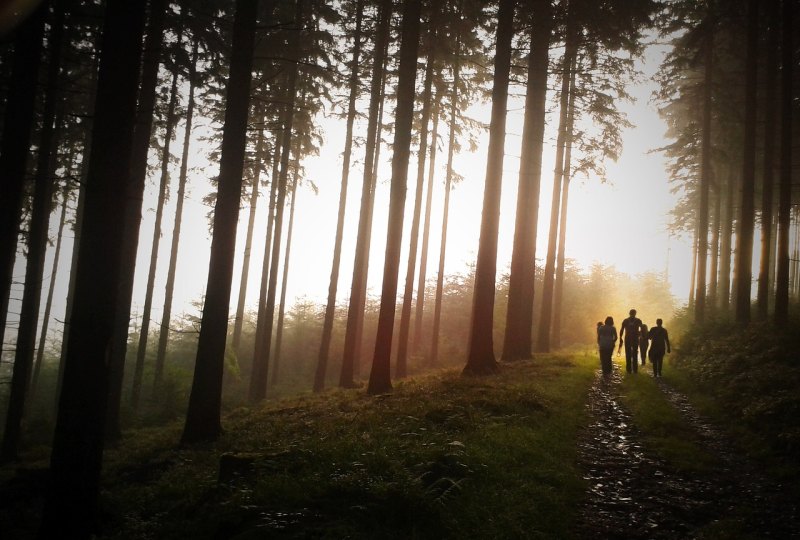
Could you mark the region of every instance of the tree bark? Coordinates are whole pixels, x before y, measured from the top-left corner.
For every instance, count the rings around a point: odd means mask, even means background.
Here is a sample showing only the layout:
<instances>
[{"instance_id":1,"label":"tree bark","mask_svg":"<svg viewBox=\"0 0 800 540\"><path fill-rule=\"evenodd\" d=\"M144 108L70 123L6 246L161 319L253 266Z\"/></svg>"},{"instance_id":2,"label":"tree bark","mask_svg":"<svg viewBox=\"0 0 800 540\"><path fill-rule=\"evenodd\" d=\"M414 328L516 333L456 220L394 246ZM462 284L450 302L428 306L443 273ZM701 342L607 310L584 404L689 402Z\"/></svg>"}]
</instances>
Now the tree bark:
<instances>
[{"instance_id":1,"label":"tree bark","mask_svg":"<svg viewBox=\"0 0 800 540\"><path fill-rule=\"evenodd\" d=\"M341 253L347 196L353 140L353 129L356 113L356 104L359 94L359 64L361 49L361 40L363 12L363 0L356 0L356 21L350 79L349 83L350 89L346 126L345 145L343 155L342 176L339 200L337 223L334 244L332 268L323 325L321 341L313 388L314 392L321 392L324 388L332 336L341 259Z\"/></svg>"},{"instance_id":2,"label":"tree bark","mask_svg":"<svg viewBox=\"0 0 800 540\"><path fill-rule=\"evenodd\" d=\"M448 143L448 153L444 191L443 213L441 230L439 260L438 265L431 339L431 346L429 360L430 367L438 364L439 342L443 294L444 263L445 263L450 194L453 176L453 160L455 149L455 140L460 78L460 37L456 37L455 56L453 67L453 83L451 91L450 117Z\"/></svg>"},{"instance_id":3,"label":"tree bark","mask_svg":"<svg viewBox=\"0 0 800 540\"><path fill-rule=\"evenodd\" d=\"M196 67L198 55L198 42L195 38L188 77L189 81L188 101L186 112L184 136L181 162L171 243L170 256L166 281L164 299L154 371L153 388L154 392L161 385L166 357L166 351L169 337L171 314L181 231L183 209L187 179L189 152L195 104L194 94L196 85Z\"/></svg>"},{"instance_id":4,"label":"tree bark","mask_svg":"<svg viewBox=\"0 0 800 540\"><path fill-rule=\"evenodd\" d=\"M30 387L35 348L48 234L48 226L53 193L54 161L53 154L57 153L59 127L61 123L61 112L56 118L56 107L58 99L58 80L60 68L64 21L64 2L57 2L49 37L49 58L42 116L42 127L39 141L32 207L27 242L27 251L25 277L12 377L11 381L5 428L0 455L0 462L7 462L17 458L22 432L22 421Z\"/></svg>"},{"instance_id":5,"label":"tree bark","mask_svg":"<svg viewBox=\"0 0 800 540\"><path fill-rule=\"evenodd\" d=\"M412 352L416 355L422 355L422 326L426 292L426 281L430 234L431 209L433 194L433 186L435 178L435 169L437 153L439 117L440 116L438 99L434 102L433 121L429 154L428 181L426 191L425 215L423 225L423 234L420 258L420 270L417 287L417 299L415 307L415 315L414 330L412 342Z\"/></svg>"},{"instance_id":6,"label":"tree bark","mask_svg":"<svg viewBox=\"0 0 800 540\"><path fill-rule=\"evenodd\" d=\"M397 107L395 113L395 123L387 238L384 271L374 357L367 390L370 395L382 394L391 390L390 362L397 296L397 286L402 238L402 234L413 118L414 99L420 28L421 0L407 0L403 5L397 91Z\"/></svg>"},{"instance_id":7,"label":"tree bark","mask_svg":"<svg viewBox=\"0 0 800 540\"><path fill-rule=\"evenodd\" d=\"M707 308L714 312L717 305L718 291L718 279L720 240L721 214L721 183L719 178L715 178L713 195L714 205L712 209L713 223L711 229L711 247L709 276L708 303Z\"/></svg>"},{"instance_id":8,"label":"tree bark","mask_svg":"<svg viewBox=\"0 0 800 540\"><path fill-rule=\"evenodd\" d=\"M15 38L11 72L4 113L2 139L0 143L0 237L0 352L2 352L8 309L8 301L12 283L14 262L16 257L20 214L32 128L34 121L34 108L44 29L44 24L49 2L44 1L19 27Z\"/></svg>"},{"instance_id":9,"label":"tree bark","mask_svg":"<svg viewBox=\"0 0 800 540\"><path fill-rule=\"evenodd\" d=\"M574 59L571 72L570 93L567 129L565 140L566 147L564 157L563 177L559 218L558 246L556 264L556 272L554 290L553 323L551 345L556 348L561 348L561 335L563 304L563 297L565 273L565 246L568 209L569 189L571 181L571 158L573 142L573 134L575 110L575 82L577 65Z\"/></svg>"},{"instance_id":10,"label":"tree bark","mask_svg":"<svg viewBox=\"0 0 800 540\"><path fill-rule=\"evenodd\" d=\"M372 219L371 215L374 196L376 154L379 147L378 129L380 109L383 98L382 93L386 50L389 40L389 28L392 12L392 4L390 0L382 0L379 5L378 22L375 36L374 56L371 79L369 112L360 211L352 280L339 385L341 387L353 387L356 367L360 362L361 337L366 296L366 284Z\"/></svg>"},{"instance_id":11,"label":"tree bark","mask_svg":"<svg viewBox=\"0 0 800 540\"><path fill-rule=\"evenodd\" d=\"M290 40L289 49L294 55L292 59L294 65L290 67L287 77L286 98L286 107L283 114L283 130L280 169L277 187L276 211L266 304L263 320L258 321L257 335L260 336L259 355L253 360L254 371L251 377L250 400L256 402L265 399L268 379L269 362L272 351L272 336L273 330L283 223L283 218L287 187L293 128L294 112L299 65L298 49L300 42L299 33L302 29L304 17L303 13L305 0L297 0L294 22L297 28Z\"/></svg>"},{"instance_id":12,"label":"tree bark","mask_svg":"<svg viewBox=\"0 0 800 540\"><path fill-rule=\"evenodd\" d=\"M531 28L531 48L528 58L528 75L518 188L514 238L513 242L507 311L502 358L506 361L530 358L532 354L532 335L536 242L540 192L542 158L545 123L549 47L552 22L550 0L538 0L533 3L533 24Z\"/></svg>"},{"instance_id":13,"label":"tree bark","mask_svg":"<svg viewBox=\"0 0 800 540\"><path fill-rule=\"evenodd\" d=\"M425 170L428 134L428 126L431 114L432 88L434 72L435 56L434 44L436 39L435 30L436 21L432 17L429 39L429 47L425 73L420 130L420 139L417 164L417 177L414 204L410 234L406 276L400 322L395 377L399 379L407 377L408 346L414 282L417 258L417 250L419 242L419 231L425 174Z\"/></svg>"},{"instance_id":14,"label":"tree bark","mask_svg":"<svg viewBox=\"0 0 800 540\"><path fill-rule=\"evenodd\" d=\"M208 278L193 380L182 443L190 443L215 440L221 432L220 416L222 383L236 233L241 195L243 166L249 108L251 73L253 60L255 28L258 0L237 0L235 14L229 78L226 89L226 106L220 162L220 168Z\"/></svg>"},{"instance_id":15,"label":"tree bark","mask_svg":"<svg viewBox=\"0 0 800 540\"><path fill-rule=\"evenodd\" d=\"M569 93L571 74L572 60L577 51L576 37L571 20L572 14L568 13L565 49L562 65L562 74L560 104L560 112L552 197L547 251L543 276L542 295L542 301L535 348L536 352L549 352L551 348L550 339L551 335L557 240L562 177L569 104Z\"/></svg>"},{"instance_id":16,"label":"tree bark","mask_svg":"<svg viewBox=\"0 0 800 540\"><path fill-rule=\"evenodd\" d=\"M252 184L249 205L248 223L245 241L240 282L232 342L232 347L238 358L239 355L244 313L249 274L253 235L258 198L262 156L266 152L264 132L264 125L266 118L259 114L260 123L255 150Z\"/></svg>"},{"instance_id":17,"label":"tree bark","mask_svg":"<svg viewBox=\"0 0 800 540\"><path fill-rule=\"evenodd\" d=\"M164 205L169 189L169 174L170 148L176 121L175 109L177 102L177 93L178 73L177 68L173 75L166 118L165 135L161 164L161 173L151 249L151 253L139 337L131 396L131 402L134 410L138 409L140 399L143 373L148 342L153 295L157 268L158 254L162 232L162 225Z\"/></svg>"},{"instance_id":18,"label":"tree bark","mask_svg":"<svg viewBox=\"0 0 800 540\"><path fill-rule=\"evenodd\" d=\"M750 323L752 261L754 226L754 201L756 137L757 61L758 29L758 0L749 0L747 15L747 47L745 73L746 80L745 95L745 116L741 202L741 214L737 236L737 243L734 272L736 283L736 321L743 324Z\"/></svg>"},{"instance_id":19,"label":"tree bark","mask_svg":"<svg viewBox=\"0 0 800 540\"><path fill-rule=\"evenodd\" d=\"M482 214L475 277L467 359L463 374L476 375L494 373L497 369L493 345L493 333L497 248L499 229L500 200L502 183L507 106L514 14L516 6L516 0L500 0L498 13L490 130Z\"/></svg>"},{"instance_id":20,"label":"tree bark","mask_svg":"<svg viewBox=\"0 0 800 540\"><path fill-rule=\"evenodd\" d=\"M793 90L792 85L794 52L793 35L793 1L784 0L782 14L783 25L781 49L781 93L780 97L781 109L781 142L778 217L778 237L776 270L775 323L784 324L788 321L789 294L789 233L791 225L792 155L792 110Z\"/></svg>"},{"instance_id":21,"label":"tree bark","mask_svg":"<svg viewBox=\"0 0 800 540\"><path fill-rule=\"evenodd\" d=\"M779 19L779 0L767 0L767 18L769 26L767 32L767 53L765 71L764 123L765 127L764 133L763 175L761 207L761 245L757 297L757 314L759 319L767 320L771 294L770 287L770 260L774 255L771 248L772 244L773 201L775 158L775 130L772 126L776 124L776 91L778 72L778 37L780 24Z\"/></svg>"},{"instance_id":22,"label":"tree bark","mask_svg":"<svg viewBox=\"0 0 800 540\"><path fill-rule=\"evenodd\" d=\"M106 6L102 36L102 53L93 126L92 148L86 184L86 205L79 249L75 294L63 380L50 463L50 478L39 535L44 538L89 538L95 531L107 404L109 393L109 353L114 335L114 317L121 299L119 285L122 276L124 223L133 181L130 170L145 11L144 3L110 0Z\"/></svg>"},{"instance_id":23,"label":"tree bark","mask_svg":"<svg viewBox=\"0 0 800 540\"><path fill-rule=\"evenodd\" d=\"M722 313L727 314L730 308L731 281L730 277L731 271L731 252L733 229L733 205L736 180L729 167L727 170L727 180L725 188L725 216L722 222L723 226L721 235L718 295L719 299L719 306Z\"/></svg>"}]
</instances>

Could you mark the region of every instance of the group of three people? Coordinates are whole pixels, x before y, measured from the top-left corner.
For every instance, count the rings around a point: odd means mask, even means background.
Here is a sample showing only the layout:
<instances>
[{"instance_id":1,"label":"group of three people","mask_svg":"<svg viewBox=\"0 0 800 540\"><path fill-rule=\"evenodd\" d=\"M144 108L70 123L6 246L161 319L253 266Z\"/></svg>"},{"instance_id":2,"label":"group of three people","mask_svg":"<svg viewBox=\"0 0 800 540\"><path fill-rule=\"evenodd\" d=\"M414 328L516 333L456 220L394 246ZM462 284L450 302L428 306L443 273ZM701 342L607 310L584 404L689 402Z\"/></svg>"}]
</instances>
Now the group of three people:
<instances>
[{"instance_id":1,"label":"group of three people","mask_svg":"<svg viewBox=\"0 0 800 540\"><path fill-rule=\"evenodd\" d=\"M656 320L656 326L648 330L646 325L636 316L637 310L631 309L628 318L624 319L618 337L612 316L608 316L603 324L598 322L597 329L597 339L600 355L602 372L610 375L612 368L612 356L615 345L618 339L620 340L618 351L622 349L624 341L626 360L626 372L631 373L638 373L638 362L637 357L641 352L641 364L645 365L648 349L648 340L650 357L653 367L653 374L657 377L661 377L664 354L672 352L667 331L663 326L663 322L660 318Z\"/></svg>"}]
</instances>

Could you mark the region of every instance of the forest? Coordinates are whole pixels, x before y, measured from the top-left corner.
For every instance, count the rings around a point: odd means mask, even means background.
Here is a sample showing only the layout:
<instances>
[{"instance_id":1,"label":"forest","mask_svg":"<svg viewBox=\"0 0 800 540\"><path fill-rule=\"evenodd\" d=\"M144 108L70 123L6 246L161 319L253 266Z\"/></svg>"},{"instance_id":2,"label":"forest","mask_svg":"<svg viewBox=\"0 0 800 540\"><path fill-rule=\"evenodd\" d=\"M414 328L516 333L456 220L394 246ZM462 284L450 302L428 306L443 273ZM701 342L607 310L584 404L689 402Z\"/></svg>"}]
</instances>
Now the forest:
<instances>
[{"instance_id":1,"label":"forest","mask_svg":"<svg viewBox=\"0 0 800 540\"><path fill-rule=\"evenodd\" d=\"M0 9L0 537L21 538L784 538L800 536L800 189L800 50L797 0L8 0ZM603 322L615 331L611 349L601 341ZM614 367L600 368L605 350Z\"/></svg>"}]
</instances>

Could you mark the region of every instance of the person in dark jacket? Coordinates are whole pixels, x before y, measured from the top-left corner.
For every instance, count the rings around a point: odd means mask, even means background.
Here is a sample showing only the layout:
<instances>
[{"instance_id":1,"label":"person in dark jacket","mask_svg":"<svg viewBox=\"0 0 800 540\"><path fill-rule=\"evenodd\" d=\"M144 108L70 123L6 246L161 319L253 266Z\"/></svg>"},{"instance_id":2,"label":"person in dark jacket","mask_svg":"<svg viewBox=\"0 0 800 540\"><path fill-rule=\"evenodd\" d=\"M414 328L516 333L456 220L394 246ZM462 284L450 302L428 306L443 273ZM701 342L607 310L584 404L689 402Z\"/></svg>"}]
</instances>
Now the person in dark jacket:
<instances>
[{"instance_id":1,"label":"person in dark jacket","mask_svg":"<svg viewBox=\"0 0 800 540\"><path fill-rule=\"evenodd\" d=\"M605 324L597 327L597 338L601 364L601 368L604 375L609 375L612 370L612 356L615 344L618 338L616 329L614 326L613 318L609 316L605 320Z\"/></svg>"},{"instance_id":2,"label":"person in dark jacket","mask_svg":"<svg viewBox=\"0 0 800 540\"><path fill-rule=\"evenodd\" d=\"M639 339L639 353L641 365L645 365L647 356L648 348L648 341L649 337L647 324L642 324Z\"/></svg>"},{"instance_id":3,"label":"person in dark jacket","mask_svg":"<svg viewBox=\"0 0 800 540\"><path fill-rule=\"evenodd\" d=\"M659 317L656 322L656 327L650 329L648 336L650 340L650 356L653 367L653 372L655 377L661 377L662 373L663 358L665 353L670 353L671 349L667 330L662 326L663 322Z\"/></svg>"},{"instance_id":4,"label":"person in dark jacket","mask_svg":"<svg viewBox=\"0 0 800 540\"><path fill-rule=\"evenodd\" d=\"M639 338L642 325L642 321L636 317L637 313L635 309L631 309L629 313L629 317L623 320L619 335L621 341L619 346L621 350L624 341L626 360L626 371L629 373L637 373L638 369L638 361L637 357L639 349Z\"/></svg>"}]
</instances>

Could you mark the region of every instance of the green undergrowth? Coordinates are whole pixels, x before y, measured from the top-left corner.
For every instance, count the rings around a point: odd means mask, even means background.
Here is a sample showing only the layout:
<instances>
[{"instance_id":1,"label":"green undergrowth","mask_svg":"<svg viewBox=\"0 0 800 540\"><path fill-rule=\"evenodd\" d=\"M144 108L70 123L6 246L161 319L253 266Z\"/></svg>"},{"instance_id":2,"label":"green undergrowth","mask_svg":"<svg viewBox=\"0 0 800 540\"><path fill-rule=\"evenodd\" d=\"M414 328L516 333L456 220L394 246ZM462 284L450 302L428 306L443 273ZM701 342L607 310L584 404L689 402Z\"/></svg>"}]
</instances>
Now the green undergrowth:
<instances>
[{"instance_id":1,"label":"green undergrowth","mask_svg":"<svg viewBox=\"0 0 800 540\"><path fill-rule=\"evenodd\" d=\"M238 408L223 419L225 434L216 444L176 449L181 425L130 431L116 447L106 451L102 497L104 538L507 538L568 537L585 486L577 465L576 436L586 421L584 406L595 369L596 358L550 355L502 366L499 375L487 377L462 377L458 371L446 371L397 383L392 394L370 398L361 390L334 390L320 395L275 401L258 408ZM220 481L221 456L226 465Z\"/></svg>"},{"instance_id":2,"label":"green undergrowth","mask_svg":"<svg viewBox=\"0 0 800 540\"><path fill-rule=\"evenodd\" d=\"M764 465L768 472L783 478L800 494L800 421L800 334L798 321L794 320L782 328L769 324L753 324L746 328L727 323L719 323L693 329L683 336L671 364L670 380L679 389L690 397L694 405L703 413L713 418L733 434L736 442L745 451Z\"/></svg>"},{"instance_id":3,"label":"green undergrowth","mask_svg":"<svg viewBox=\"0 0 800 540\"><path fill-rule=\"evenodd\" d=\"M682 418L679 412L670 403L658 387L649 367L639 366L639 374L625 374L621 388L621 398L627 409L631 411L634 423L643 435L645 442L645 451L654 452L671 466L678 470L701 473L711 470L716 464L713 456L703 449L697 442L697 434Z\"/></svg>"}]
</instances>

